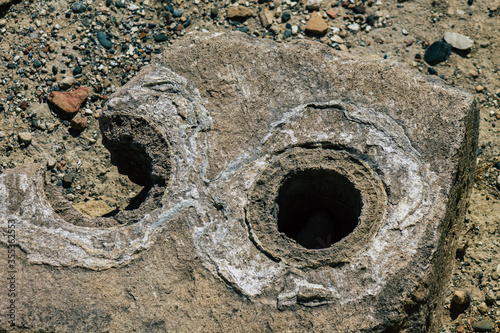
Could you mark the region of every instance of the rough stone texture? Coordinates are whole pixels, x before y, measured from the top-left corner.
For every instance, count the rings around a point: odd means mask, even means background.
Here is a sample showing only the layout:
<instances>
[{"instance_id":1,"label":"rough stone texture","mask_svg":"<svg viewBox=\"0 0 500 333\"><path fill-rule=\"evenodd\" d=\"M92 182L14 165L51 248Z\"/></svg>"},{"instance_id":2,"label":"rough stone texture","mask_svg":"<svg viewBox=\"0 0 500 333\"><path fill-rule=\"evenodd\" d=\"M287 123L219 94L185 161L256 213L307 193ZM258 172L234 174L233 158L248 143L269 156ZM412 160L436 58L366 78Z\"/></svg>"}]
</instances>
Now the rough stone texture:
<instances>
[{"instance_id":1,"label":"rough stone texture","mask_svg":"<svg viewBox=\"0 0 500 333\"><path fill-rule=\"evenodd\" d=\"M88 96L87 88L83 87L78 88L69 92L53 91L48 95L47 100L50 105L59 111L64 115L71 116L78 112L79 108Z\"/></svg>"},{"instance_id":2,"label":"rough stone texture","mask_svg":"<svg viewBox=\"0 0 500 333\"><path fill-rule=\"evenodd\" d=\"M106 331L189 331L400 332L437 331L455 247L455 230L462 223L475 166L477 142L478 111L471 94L446 86L434 78L418 75L389 60L339 58L339 54L322 44L305 41L278 44L265 40L256 40L239 33L222 34L196 34L187 36L110 98L100 122L104 141L119 169L137 183L148 185L150 195L131 216L115 223L104 217L96 219L93 228L79 226L82 220L63 199L52 199L51 189L42 182L42 165L26 165L0 175L0 229L6 234L9 221L15 221L18 278L17 323L25 329L65 332ZM315 209L297 239L318 223L339 218L332 226L331 248L303 248L277 228L296 205L303 212ZM6 318L0 317L0 328L7 328ZM1 237L2 254L8 241ZM0 265L6 266L6 256L0 256ZM6 271L0 269L0 279L6 280Z\"/></svg>"}]
</instances>

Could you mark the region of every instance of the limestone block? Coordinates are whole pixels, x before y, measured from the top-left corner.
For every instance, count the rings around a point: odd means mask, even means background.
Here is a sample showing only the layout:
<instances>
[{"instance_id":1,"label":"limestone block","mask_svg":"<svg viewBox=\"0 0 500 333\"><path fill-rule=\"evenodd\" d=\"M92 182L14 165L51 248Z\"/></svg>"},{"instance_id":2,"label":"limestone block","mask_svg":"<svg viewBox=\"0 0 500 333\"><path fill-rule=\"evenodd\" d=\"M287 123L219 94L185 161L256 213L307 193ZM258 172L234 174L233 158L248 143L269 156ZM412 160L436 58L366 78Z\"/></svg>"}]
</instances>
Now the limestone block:
<instances>
[{"instance_id":1,"label":"limestone block","mask_svg":"<svg viewBox=\"0 0 500 333\"><path fill-rule=\"evenodd\" d=\"M95 219L83 217L43 182L42 165L28 165L0 174L0 228L4 235L15 225L17 266L16 325L25 329L64 332L106 331L117 332L189 331L398 332L437 331L453 257L456 231L461 226L475 169L477 142L478 109L470 94L413 72L390 60L348 58L319 43L300 41L281 44L236 33L220 34L192 34L177 42L159 59L111 97L100 120L103 141L119 170L149 190L145 200L137 209ZM7 253L9 238L1 237L0 253ZM0 317L0 328L9 328L5 317ZM8 272L1 269L0 281L6 281ZM6 254L0 255L0 265L6 267ZM5 310L7 299L0 297L0 307Z\"/></svg>"}]
</instances>

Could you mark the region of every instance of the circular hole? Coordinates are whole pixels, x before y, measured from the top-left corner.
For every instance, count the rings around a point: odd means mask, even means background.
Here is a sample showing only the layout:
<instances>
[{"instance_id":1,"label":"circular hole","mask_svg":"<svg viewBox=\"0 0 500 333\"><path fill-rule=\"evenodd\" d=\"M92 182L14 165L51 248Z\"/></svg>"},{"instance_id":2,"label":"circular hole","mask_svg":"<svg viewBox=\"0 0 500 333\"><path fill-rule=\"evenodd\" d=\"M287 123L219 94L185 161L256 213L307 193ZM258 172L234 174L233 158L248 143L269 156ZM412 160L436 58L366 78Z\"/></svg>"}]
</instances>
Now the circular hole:
<instances>
[{"instance_id":1,"label":"circular hole","mask_svg":"<svg viewBox=\"0 0 500 333\"><path fill-rule=\"evenodd\" d=\"M169 147L165 138L157 129L144 118L124 113L110 113L104 115L99 119L103 145L108 150L114 167L109 167L109 171L95 178L79 176L75 178L83 186L96 189L90 193L98 195L96 200L79 201L71 203L66 195L70 190L73 194L74 180L72 175L72 181L55 183L52 178L46 179L45 194L54 211L67 222L80 226L89 227L111 227L120 225L136 223L147 214L159 207L170 175ZM121 187L133 190L128 193L126 198L120 198L122 205L118 206L111 210L107 202L117 196L108 197L107 194L119 191ZM81 183L85 178L89 183ZM114 186L118 182L121 186Z\"/></svg>"},{"instance_id":2,"label":"circular hole","mask_svg":"<svg viewBox=\"0 0 500 333\"><path fill-rule=\"evenodd\" d=\"M278 215L278 230L307 249L320 249L327 248L350 234L357 227L362 205L361 195L352 182L342 175L332 170L307 169L289 174L279 190L277 199Z\"/></svg>"}]
</instances>

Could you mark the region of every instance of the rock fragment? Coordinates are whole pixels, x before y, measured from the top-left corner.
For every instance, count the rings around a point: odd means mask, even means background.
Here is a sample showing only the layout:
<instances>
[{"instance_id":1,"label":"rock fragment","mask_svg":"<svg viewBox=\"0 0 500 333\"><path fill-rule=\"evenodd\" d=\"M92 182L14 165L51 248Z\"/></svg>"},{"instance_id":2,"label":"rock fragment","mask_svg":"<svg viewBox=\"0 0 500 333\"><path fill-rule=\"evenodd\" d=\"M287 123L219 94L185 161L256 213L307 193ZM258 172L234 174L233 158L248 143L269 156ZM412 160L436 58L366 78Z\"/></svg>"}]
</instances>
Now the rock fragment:
<instances>
[{"instance_id":1,"label":"rock fragment","mask_svg":"<svg viewBox=\"0 0 500 333\"><path fill-rule=\"evenodd\" d=\"M286 12L288 11L284 12L283 12L281 16L282 23L286 23L287 22L291 19L291 15L290 12Z\"/></svg>"},{"instance_id":2,"label":"rock fragment","mask_svg":"<svg viewBox=\"0 0 500 333\"><path fill-rule=\"evenodd\" d=\"M72 88L70 87L74 84L75 80L73 77L69 76L61 80L58 84L60 88L64 90L67 89Z\"/></svg>"},{"instance_id":3,"label":"rock fragment","mask_svg":"<svg viewBox=\"0 0 500 333\"><path fill-rule=\"evenodd\" d=\"M470 49L473 45L474 42L469 37L453 32L446 32L444 35L444 40L454 48L460 50L466 50Z\"/></svg>"},{"instance_id":4,"label":"rock fragment","mask_svg":"<svg viewBox=\"0 0 500 333\"><path fill-rule=\"evenodd\" d=\"M272 12L268 10L262 10L259 14L259 18L263 27L268 28L272 25L274 16Z\"/></svg>"},{"instance_id":5,"label":"rock fragment","mask_svg":"<svg viewBox=\"0 0 500 333\"><path fill-rule=\"evenodd\" d=\"M166 37L166 35L162 33L159 33L154 36L154 38L155 42L159 43L160 42L168 41L169 39L167 35Z\"/></svg>"},{"instance_id":6,"label":"rock fragment","mask_svg":"<svg viewBox=\"0 0 500 333\"><path fill-rule=\"evenodd\" d=\"M477 332L488 332L494 329L495 326L494 325L489 319L482 319L482 320L475 322L472 324L472 328Z\"/></svg>"},{"instance_id":7,"label":"rock fragment","mask_svg":"<svg viewBox=\"0 0 500 333\"><path fill-rule=\"evenodd\" d=\"M111 49L113 45L109 37L105 32L101 31L100 30L97 34L97 38L99 42L103 47L107 49Z\"/></svg>"},{"instance_id":8,"label":"rock fragment","mask_svg":"<svg viewBox=\"0 0 500 333\"><path fill-rule=\"evenodd\" d=\"M83 87L80 87L77 89L69 92L53 91L49 94L47 100L50 105L65 115L74 115L79 109L88 96L87 88Z\"/></svg>"},{"instance_id":9,"label":"rock fragment","mask_svg":"<svg viewBox=\"0 0 500 333\"><path fill-rule=\"evenodd\" d=\"M311 11L318 11L320 9L321 1L323 0L308 0L306 4L306 8Z\"/></svg>"},{"instance_id":10,"label":"rock fragment","mask_svg":"<svg viewBox=\"0 0 500 333\"><path fill-rule=\"evenodd\" d=\"M88 119L86 118L88 117L84 117L79 114L78 114L71 120L70 125L71 129L72 129L79 132L83 131L87 126Z\"/></svg>"},{"instance_id":11,"label":"rock fragment","mask_svg":"<svg viewBox=\"0 0 500 333\"><path fill-rule=\"evenodd\" d=\"M429 65L433 66L445 61L448 59L451 53L451 45L447 43L439 41L436 41L429 46L425 52L424 59Z\"/></svg>"},{"instance_id":12,"label":"rock fragment","mask_svg":"<svg viewBox=\"0 0 500 333\"><path fill-rule=\"evenodd\" d=\"M32 141L32 137L31 133L27 132L22 132L18 133L18 139L20 143L26 146L28 146Z\"/></svg>"},{"instance_id":13,"label":"rock fragment","mask_svg":"<svg viewBox=\"0 0 500 333\"><path fill-rule=\"evenodd\" d=\"M85 3L81 1L76 1L72 6L72 11L75 13L81 13L85 12L86 8L86 4Z\"/></svg>"},{"instance_id":14,"label":"rock fragment","mask_svg":"<svg viewBox=\"0 0 500 333\"><path fill-rule=\"evenodd\" d=\"M310 18L307 23L306 26L305 30L309 33L315 35L325 35L329 27L328 25L318 12L317 13L316 11L312 13Z\"/></svg>"},{"instance_id":15,"label":"rock fragment","mask_svg":"<svg viewBox=\"0 0 500 333\"><path fill-rule=\"evenodd\" d=\"M456 290L452 299L452 302L459 305L464 305L469 303L470 301L470 296L467 291L463 290Z\"/></svg>"},{"instance_id":16,"label":"rock fragment","mask_svg":"<svg viewBox=\"0 0 500 333\"><path fill-rule=\"evenodd\" d=\"M57 162L56 161L54 158L49 158L47 161L47 168L49 169L53 169L55 166Z\"/></svg>"},{"instance_id":17,"label":"rock fragment","mask_svg":"<svg viewBox=\"0 0 500 333\"><path fill-rule=\"evenodd\" d=\"M227 18L231 20L238 20L243 21L253 16L253 11L250 9L246 7L242 6L238 6L234 7L231 7L227 9Z\"/></svg>"},{"instance_id":18,"label":"rock fragment","mask_svg":"<svg viewBox=\"0 0 500 333\"><path fill-rule=\"evenodd\" d=\"M360 25L356 23L352 23L354 24L350 24L347 26L348 30L349 30L353 32L358 32L360 29Z\"/></svg>"},{"instance_id":19,"label":"rock fragment","mask_svg":"<svg viewBox=\"0 0 500 333\"><path fill-rule=\"evenodd\" d=\"M68 188L71 187L73 180L73 175L69 174L65 174L67 175L64 175L62 180L62 184L64 188Z\"/></svg>"}]
</instances>

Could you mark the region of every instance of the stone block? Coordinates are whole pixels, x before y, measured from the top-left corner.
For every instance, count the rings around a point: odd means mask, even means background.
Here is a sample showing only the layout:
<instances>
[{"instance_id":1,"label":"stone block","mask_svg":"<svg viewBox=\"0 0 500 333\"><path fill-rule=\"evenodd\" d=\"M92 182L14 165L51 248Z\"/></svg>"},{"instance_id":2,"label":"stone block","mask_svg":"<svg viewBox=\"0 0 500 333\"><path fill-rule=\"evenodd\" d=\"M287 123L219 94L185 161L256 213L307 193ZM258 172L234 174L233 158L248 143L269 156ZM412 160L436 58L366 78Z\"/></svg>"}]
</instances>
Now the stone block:
<instances>
[{"instance_id":1,"label":"stone block","mask_svg":"<svg viewBox=\"0 0 500 333\"><path fill-rule=\"evenodd\" d=\"M7 250L14 248L16 255L16 325L25 329L63 332L96 331L187 331L400 332L437 332L454 255L456 231L461 227L475 169L477 145L478 110L472 95L385 59L351 59L322 44L302 40L281 44L235 33L221 34L192 34L173 44L165 54L111 97L100 120L103 141L120 171L150 190L138 209L95 219L83 218L64 198L54 197L42 178L44 165L26 165L0 175L0 227L3 236L15 231L15 247L9 246L9 237L1 236L0 265L7 266ZM6 317L0 317L0 329L9 328ZM0 281L6 281L10 272L1 269ZM0 306L5 309L9 298L1 297Z\"/></svg>"}]
</instances>

